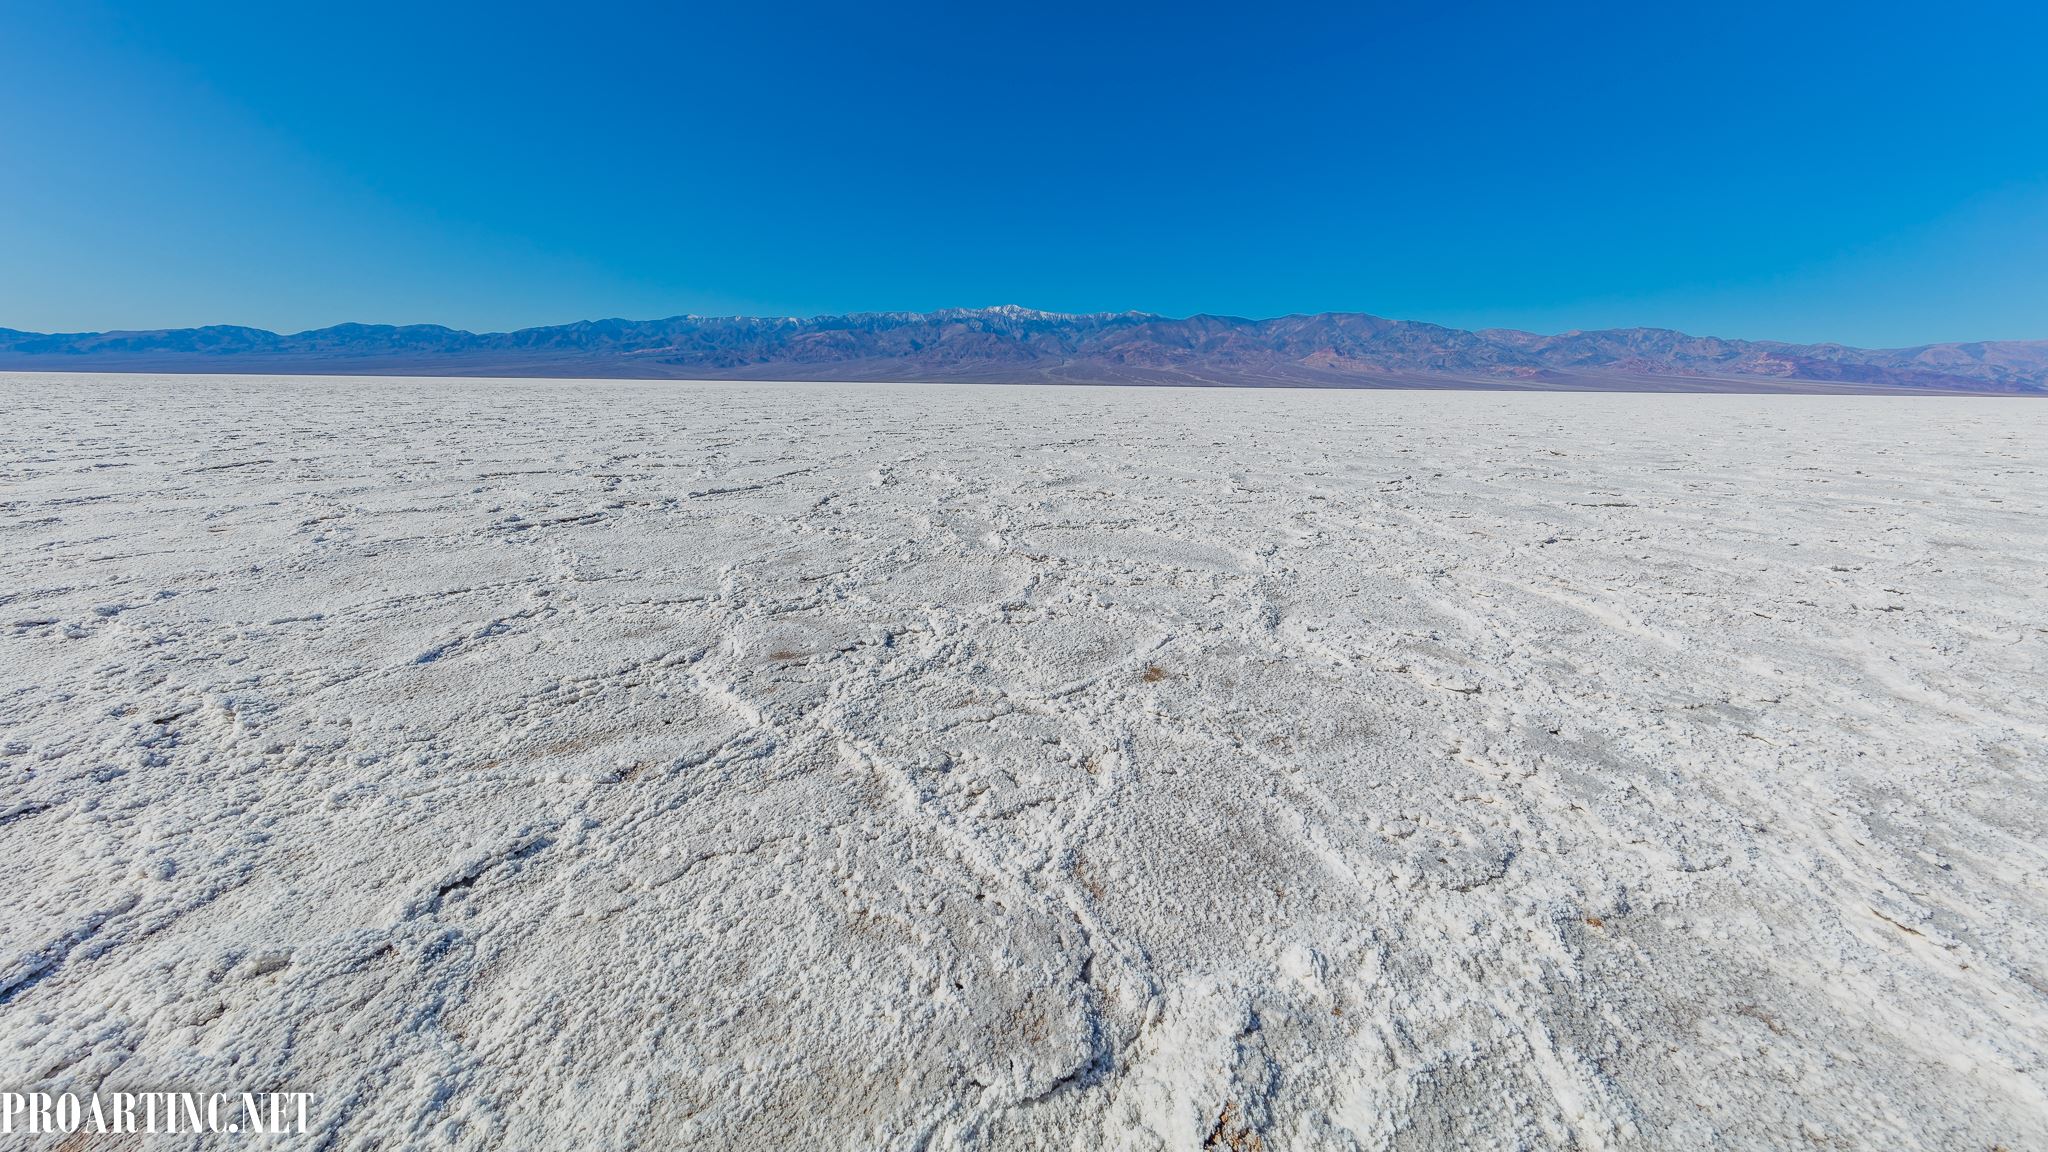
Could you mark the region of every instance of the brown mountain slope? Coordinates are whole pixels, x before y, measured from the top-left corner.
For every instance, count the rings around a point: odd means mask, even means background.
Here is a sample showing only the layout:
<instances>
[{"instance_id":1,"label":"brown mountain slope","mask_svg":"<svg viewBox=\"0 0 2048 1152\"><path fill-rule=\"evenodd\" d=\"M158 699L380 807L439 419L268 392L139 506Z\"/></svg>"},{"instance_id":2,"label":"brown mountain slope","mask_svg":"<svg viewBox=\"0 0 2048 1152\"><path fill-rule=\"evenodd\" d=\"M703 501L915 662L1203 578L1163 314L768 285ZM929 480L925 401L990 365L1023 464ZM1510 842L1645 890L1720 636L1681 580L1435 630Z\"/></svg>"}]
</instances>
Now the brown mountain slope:
<instances>
[{"instance_id":1,"label":"brown mountain slope","mask_svg":"<svg viewBox=\"0 0 2048 1152\"><path fill-rule=\"evenodd\" d=\"M650 321L603 320L483 335L435 326L344 325L287 335L229 326L138 332L39 334L0 329L0 369L709 378L869 379L1385 387L1450 386L1704 390L1885 390L2048 394L2048 341L1973 342L1878 350L1699 337L1669 330L1637 328L1544 335L1501 329L1470 331L1354 313L1330 313L1257 320L1203 315L1178 319L1140 313L1063 315L1009 306L920 313L875 313L805 319L676 317Z\"/></svg>"}]
</instances>

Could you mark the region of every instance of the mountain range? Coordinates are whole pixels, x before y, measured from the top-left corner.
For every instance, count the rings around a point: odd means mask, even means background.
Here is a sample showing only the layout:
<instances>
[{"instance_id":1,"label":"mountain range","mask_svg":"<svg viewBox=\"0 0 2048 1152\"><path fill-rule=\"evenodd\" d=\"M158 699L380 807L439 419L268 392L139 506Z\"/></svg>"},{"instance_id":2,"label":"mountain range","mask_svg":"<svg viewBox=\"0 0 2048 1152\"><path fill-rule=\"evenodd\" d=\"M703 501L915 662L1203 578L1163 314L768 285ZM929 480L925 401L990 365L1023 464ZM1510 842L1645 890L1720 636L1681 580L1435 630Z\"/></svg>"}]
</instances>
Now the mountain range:
<instances>
[{"instance_id":1,"label":"mountain range","mask_svg":"<svg viewBox=\"0 0 2048 1152\"><path fill-rule=\"evenodd\" d=\"M1887 349L1698 337L1667 329L1629 328L1542 335L1507 329L1466 330L1357 313L1328 313L1257 320L1208 315L1174 318L1137 312L1070 315L1006 306L921 313L891 312L807 318L679 317L647 321L611 319L479 334L433 325L342 325L290 334L233 326L59 334L0 330L0 369L238 373L931 381L1365 387L1467 387L1700 391L1892 391L2048 394L2048 341L1982 341Z\"/></svg>"}]
</instances>

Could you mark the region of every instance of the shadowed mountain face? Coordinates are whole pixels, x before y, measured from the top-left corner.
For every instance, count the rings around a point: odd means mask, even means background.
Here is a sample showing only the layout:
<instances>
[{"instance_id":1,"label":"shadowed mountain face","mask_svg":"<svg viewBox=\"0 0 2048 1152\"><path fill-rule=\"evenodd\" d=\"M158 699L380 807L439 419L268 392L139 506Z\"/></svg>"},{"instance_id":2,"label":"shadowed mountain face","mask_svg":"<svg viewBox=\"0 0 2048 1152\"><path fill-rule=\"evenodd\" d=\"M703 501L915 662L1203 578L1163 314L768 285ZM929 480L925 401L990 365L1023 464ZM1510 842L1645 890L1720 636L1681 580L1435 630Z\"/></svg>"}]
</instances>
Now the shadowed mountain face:
<instances>
[{"instance_id":1,"label":"shadowed mountain face","mask_svg":"<svg viewBox=\"0 0 2048 1152\"><path fill-rule=\"evenodd\" d=\"M0 369L497 376L810 379L1395 387L1492 387L1726 391L1841 389L2048 394L2048 341L1972 342L1883 350L1696 337L1669 330L1637 328L1544 335L1495 328L1476 332L1347 312L1257 320L1210 316L1176 319L1140 313L1068 315L1007 307L922 313L876 313L806 319L677 317L648 321L602 320L484 335L430 325L341 325L288 335L230 326L138 332L39 334L0 329Z\"/></svg>"}]
</instances>

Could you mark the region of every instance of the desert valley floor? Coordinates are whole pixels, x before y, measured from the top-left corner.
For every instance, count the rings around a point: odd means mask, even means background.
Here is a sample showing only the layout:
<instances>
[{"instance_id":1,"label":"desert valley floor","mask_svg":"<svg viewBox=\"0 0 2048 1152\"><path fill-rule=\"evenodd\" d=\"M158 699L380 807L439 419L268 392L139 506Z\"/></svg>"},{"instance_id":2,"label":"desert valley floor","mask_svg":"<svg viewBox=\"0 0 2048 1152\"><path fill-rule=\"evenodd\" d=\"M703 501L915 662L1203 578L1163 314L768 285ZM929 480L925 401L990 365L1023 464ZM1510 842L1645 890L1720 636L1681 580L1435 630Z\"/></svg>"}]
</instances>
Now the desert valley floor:
<instances>
[{"instance_id":1,"label":"desert valley floor","mask_svg":"<svg viewBox=\"0 0 2048 1152\"><path fill-rule=\"evenodd\" d=\"M310 1090L318 1149L2044 1149L2048 1126L2048 402L1982 399L52 376L0 377L0 1089Z\"/></svg>"}]
</instances>

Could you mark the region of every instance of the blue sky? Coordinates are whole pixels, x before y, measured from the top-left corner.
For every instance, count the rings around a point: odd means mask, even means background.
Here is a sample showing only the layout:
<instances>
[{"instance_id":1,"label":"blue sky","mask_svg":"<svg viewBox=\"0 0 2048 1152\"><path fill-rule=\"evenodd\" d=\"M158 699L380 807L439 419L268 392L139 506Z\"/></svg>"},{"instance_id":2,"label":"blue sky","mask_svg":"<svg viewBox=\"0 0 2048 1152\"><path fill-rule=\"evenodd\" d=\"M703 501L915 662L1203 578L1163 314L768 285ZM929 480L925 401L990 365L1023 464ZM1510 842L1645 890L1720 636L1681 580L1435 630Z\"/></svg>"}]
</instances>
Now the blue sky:
<instances>
[{"instance_id":1,"label":"blue sky","mask_svg":"<svg viewBox=\"0 0 2048 1152\"><path fill-rule=\"evenodd\" d=\"M1553 330L1646 324L1724 335L1891 345L1969 338L2048 338L2048 18L2040 4L1674 5L762 5L160 5L0 2L0 326L53 331L231 322L292 331L341 321L431 322L491 330L604 316L815 313L1015 303L1056 310L1266 315L1344 309L1453 324Z\"/></svg>"}]
</instances>

